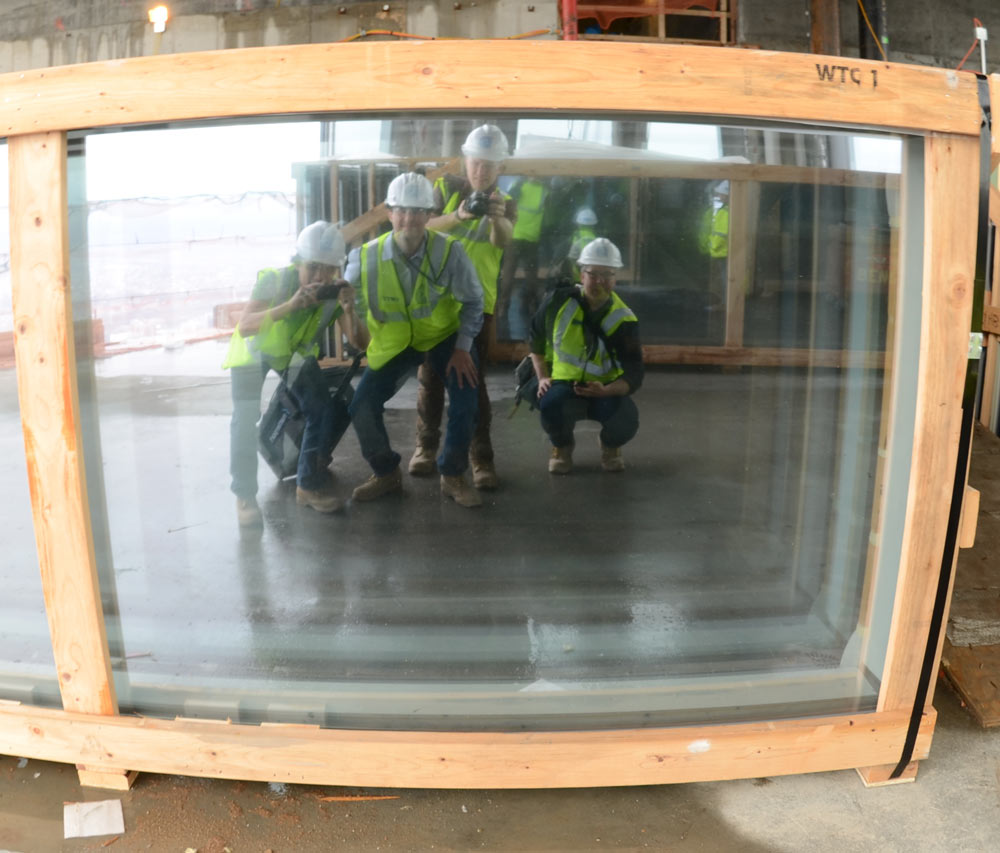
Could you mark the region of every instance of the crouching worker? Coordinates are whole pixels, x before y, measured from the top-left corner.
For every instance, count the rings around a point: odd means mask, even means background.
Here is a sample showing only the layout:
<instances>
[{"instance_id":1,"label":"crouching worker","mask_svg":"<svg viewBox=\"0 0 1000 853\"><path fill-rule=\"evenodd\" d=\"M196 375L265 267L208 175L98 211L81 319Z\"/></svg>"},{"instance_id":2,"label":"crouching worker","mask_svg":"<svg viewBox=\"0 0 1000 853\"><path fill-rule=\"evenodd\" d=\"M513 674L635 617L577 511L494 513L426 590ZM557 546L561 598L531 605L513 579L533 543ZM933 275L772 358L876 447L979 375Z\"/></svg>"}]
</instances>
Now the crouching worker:
<instances>
[{"instance_id":1,"label":"crouching worker","mask_svg":"<svg viewBox=\"0 0 1000 853\"><path fill-rule=\"evenodd\" d=\"M588 419L600 422L601 468L612 473L624 470L622 448L638 431L638 409L630 396L640 387L644 373L637 318L615 292L616 272L623 266L619 250L606 238L597 238L582 248L578 262L583 283L557 289L548 296L531 323L531 358L539 384L538 394L541 423L553 446L548 471L554 474L567 474L571 472L575 425L579 420Z\"/></svg>"},{"instance_id":2,"label":"crouching worker","mask_svg":"<svg viewBox=\"0 0 1000 853\"><path fill-rule=\"evenodd\" d=\"M458 240L426 228L435 206L432 184L423 174L407 173L395 177L388 187L386 200L392 231L350 252L346 277L359 290L368 333L367 364L349 408L362 453L374 474L353 492L354 501L371 501L402 489L401 456L391 448L383 417L385 403L397 392L409 374L425 361L447 389L448 405L444 442L437 459L442 494L469 508L481 505L481 498L464 477L478 412L478 368L473 342L483 323L483 297L476 271Z\"/></svg>"},{"instance_id":3,"label":"crouching worker","mask_svg":"<svg viewBox=\"0 0 1000 853\"><path fill-rule=\"evenodd\" d=\"M295 388L305 421L296 475L296 503L328 514L343 506L337 498L323 491L330 478L327 468L335 439L347 425L337 423L338 415L316 359L319 339L325 328L339 321L349 339L356 337L357 318L354 314L354 295L350 287L343 287L336 298L324 298L339 276L345 255L345 244L338 230L328 222L317 221L304 228L299 234L291 264L281 269L260 270L250 298L237 324L223 366L230 369L233 406L230 435L230 457L231 489L237 498L237 515L240 526L260 525L262 518L257 502L257 423L260 417L261 390L268 371L285 372L295 354L304 358Z\"/></svg>"}]
</instances>

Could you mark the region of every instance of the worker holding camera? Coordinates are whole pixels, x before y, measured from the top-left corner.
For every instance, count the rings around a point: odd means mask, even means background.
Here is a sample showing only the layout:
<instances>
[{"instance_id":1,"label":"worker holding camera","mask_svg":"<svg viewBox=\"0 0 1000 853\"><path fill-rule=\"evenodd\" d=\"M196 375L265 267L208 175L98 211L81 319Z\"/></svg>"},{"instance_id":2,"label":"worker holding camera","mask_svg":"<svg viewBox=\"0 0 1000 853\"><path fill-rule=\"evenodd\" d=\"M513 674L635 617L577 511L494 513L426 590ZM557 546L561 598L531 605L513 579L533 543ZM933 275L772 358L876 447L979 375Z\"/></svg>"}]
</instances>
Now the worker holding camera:
<instances>
[{"instance_id":1,"label":"worker holding camera","mask_svg":"<svg viewBox=\"0 0 1000 853\"><path fill-rule=\"evenodd\" d=\"M511 239L516 212L516 203L497 188L497 180L508 153L508 140L497 126L487 124L473 129L463 145L465 176L445 175L434 184L435 215L426 223L429 229L445 232L459 240L474 265L483 293L483 325L474 343L479 362L478 422L470 447L474 486L478 489L496 489L497 479L490 435L491 407L484 377L503 252ZM418 371L419 384L416 447L409 464L409 474L417 476L433 474L440 437L445 386L425 362Z\"/></svg>"},{"instance_id":2,"label":"worker holding camera","mask_svg":"<svg viewBox=\"0 0 1000 853\"><path fill-rule=\"evenodd\" d=\"M240 526L260 525L262 519L257 500L257 423L260 417L261 390L268 371L285 372L296 355L302 358L295 381L295 393L304 415L305 423L296 476L296 503L328 514L343 506L337 498L323 491L331 476L326 468L333 448L333 435L338 435L347 424L336 424L337 414L316 358L319 339L325 329L337 322L352 344L358 339L359 322L355 312L353 289L339 278L346 252L344 241L336 227L322 220L306 226L299 234L291 264L281 269L269 268L259 271L250 299L237 322L223 366L230 369L233 406L230 434L230 457L231 489L237 497L237 515Z\"/></svg>"},{"instance_id":3,"label":"worker holding camera","mask_svg":"<svg viewBox=\"0 0 1000 853\"><path fill-rule=\"evenodd\" d=\"M638 410L631 396L640 387L644 372L637 317L614 291L617 272L623 265L619 249L606 238L596 238L582 248L578 260L582 283L550 292L532 321L531 358L538 381L538 394L541 423L553 446L547 470L554 474L569 474L573 469L574 431L577 420L590 419L600 423L601 468L609 473L625 470L621 447L635 436L639 426Z\"/></svg>"}]
</instances>

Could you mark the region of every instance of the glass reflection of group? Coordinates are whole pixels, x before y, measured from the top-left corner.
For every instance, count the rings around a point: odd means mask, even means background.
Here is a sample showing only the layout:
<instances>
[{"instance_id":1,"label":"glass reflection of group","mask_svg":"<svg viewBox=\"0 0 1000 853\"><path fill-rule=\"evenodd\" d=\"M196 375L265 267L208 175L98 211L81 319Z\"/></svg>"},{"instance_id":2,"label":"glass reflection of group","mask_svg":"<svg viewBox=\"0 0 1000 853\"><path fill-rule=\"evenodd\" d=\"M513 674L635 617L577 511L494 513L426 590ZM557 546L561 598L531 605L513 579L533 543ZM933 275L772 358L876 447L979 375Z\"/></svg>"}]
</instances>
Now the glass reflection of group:
<instances>
[{"instance_id":1,"label":"glass reflection of group","mask_svg":"<svg viewBox=\"0 0 1000 853\"><path fill-rule=\"evenodd\" d=\"M346 248L337 227L320 220L301 230L290 266L261 271L234 333L224 366L231 369L233 408L231 427L231 475L240 526L257 526L263 521L257 501L257 425L263 381L271 369L282 377L304 420L296 474L296 502L324 514L341 510L344 503L332 493L329 466L334 448L347 426L317 361L320 339L329 328L366 356L367 365L346 410L372 475L353 490L353 501L372 501L402 490L401 455L391 448L383 417L385 405L415 368L419 379L415 449L407 470L412 476L439 474L441 495L466 508L482 505L481 491L498 487L491 435L491 408L484 375L495 313L509 318L516 303L536 374L541 424L553 447L548 472L567 475L572 469L573 429L581 418L600 422L601 468L611 473L625 470L622 448L638 430L638 410L631 396L641 386L643 371L637 318L615 291L617 271L623 266L620 248L600 234L596 213L586 206L575 212L560 269L562 286L543 290L538 276L539 242L548 187L542 180L524 179L503 193L497 185L509 149L505 134L492 124L474 128L463 145L464 176L447 175L433 184L418 172L401 173L389 185L385 201L392 230L352 250L344 267ZM442 443L441 434L445 392L448 400Z\"/></svg>"}]
</instances>

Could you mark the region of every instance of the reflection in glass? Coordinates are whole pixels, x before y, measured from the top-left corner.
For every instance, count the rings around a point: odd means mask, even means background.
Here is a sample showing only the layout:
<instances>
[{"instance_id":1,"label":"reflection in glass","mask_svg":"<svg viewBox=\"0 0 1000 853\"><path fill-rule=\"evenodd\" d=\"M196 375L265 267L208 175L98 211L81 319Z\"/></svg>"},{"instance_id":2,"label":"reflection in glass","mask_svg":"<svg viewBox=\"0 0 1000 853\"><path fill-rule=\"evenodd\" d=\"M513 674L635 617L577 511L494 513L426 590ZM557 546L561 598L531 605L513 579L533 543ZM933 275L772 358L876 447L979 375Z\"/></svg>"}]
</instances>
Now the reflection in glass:
<instances>
[{"instance_id":1,"label":"reflection in glass","mask_svg":"<svg viewBox=\"0 0 1000 853\"><path fill-rule=\"evenodd\" d=\"M34 705L62 707L45 610L34 532L20 413L14 355L9 215L8 150L5 143L0 148L0 410L7 425L3 433L5 508L3 526L5 553L0 565L0 683L0 698Z\"/></svg>"},{"instance_id":2,"label":"reflection in glass","mask_svg":"<svg viewBox=\"0 0 1000 853\"><path fill-rule=\"evenodd\" d=\"M102 330L79 365L92 513L121 708L151 714L310 722L328 726L463 729L613 727L840 713L875 708L881 667L892 590L877 582L899 556L888 536L878 551L869 545L882 452L908 419L883 405L892 313L905 290L896 278L902 139L821 132L603 120L496 119L516 147L499 180L523 223L540 210L538 233L518 232L500 270L489 386L495 412L492 433L501 487L474 513L442 501L436 478L404 477L404 493L327 516L296 505L294 479L278 481L260 465L261 527L241 530L229 486L230 376L221 366L234 324L262 269L288 265L299 229L318 218L340 223L354 247L385 232L387 223L369 215L396 174L411 168L462 174L459 146L478 121L419 115L361 122L275 123L84 135L72 177L80 214L72 233L74 310ZM596 424L578 424L572 476L550 477L546 437L525 404L507 419L532 309L556 283L576 281L579 248L592 237L609 237L622 252L617 292L638 317L646 364L637 437L626 447L624 473L602 473ZM407 458L413 446L416 384L411 378L390 402L384 418L395 448ZM344 500L370 473L349 430L333 451L334 492ZM343 365L348 344L335 332L322 345L329 364ZM273 372L264 384L262 404L276 387ZM197 149L196 162L170 152Z\"/></svg>"}]
</instances>

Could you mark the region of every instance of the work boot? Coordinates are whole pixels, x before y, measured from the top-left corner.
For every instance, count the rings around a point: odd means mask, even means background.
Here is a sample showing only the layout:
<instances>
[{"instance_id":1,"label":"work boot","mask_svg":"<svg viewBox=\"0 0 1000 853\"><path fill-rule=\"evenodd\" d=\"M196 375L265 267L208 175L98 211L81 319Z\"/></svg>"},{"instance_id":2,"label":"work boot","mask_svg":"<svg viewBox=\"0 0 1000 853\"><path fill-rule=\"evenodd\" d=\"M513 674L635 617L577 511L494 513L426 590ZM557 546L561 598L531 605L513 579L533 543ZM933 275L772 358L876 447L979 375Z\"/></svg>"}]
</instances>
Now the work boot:
<instances>
[{"instance_id":1,"label":"work boot","mask_svg":"<svg viewBox=\"0 0 1000 853\"><path fill-rule=\"evenodd\" d=\"M550 459L548 465L548 472L554 474L569 474L572 470L573 465L572 460L572 455L574 447L571 444L563 447L557 447L553 446Z\"/></svg>"},{"instance_id":2,"label":"work boot","mask_svg":"<svg viewBox=\"0 0 1000 853\"><path fill-rule=\"evenodd\" d=\"M497 488L498 484L498 479L493 461L485 461L483 462L473 462L471 466L473 474L473 484L476 489L485 490L492 490Z\"/></svg>"},{"instance_id":3,"label":"work boot","mask_svg":"<svg viewBox=\"0 0 1000 853\"><path fill-rule=\"evenodd\" d=\"M262 526L262 515L255 498L246 499L236 498L238 524L242 527Z\"/></svg>"},{"instance_id":4,"label":"work boot","mask_svg":"<svg viewBox=\"0 0 1000 853\"><path fill-rule=\"evenodd\" d=\"M417 476L429 476L436 472L436 468L435 451L418 445L415 449L414 453L408 465L408 471L410 475Z\"/></svg>"},{"instance_id":5,"label":"work boot","mask_svg":"<svg viewBox=\"0 0 1000 853\"><path fill-rule=\"evenodd\" d=\"M451 498L461 506L472 508L482 506L482 500L478 493L471 487L462 475L454 476L448 476L442 475L440 479L442 495Z\"/></svg>"},{"instance_id":6,"label":"work boot","mask_svg":"<svg viewBox=\"0 0 1000 853\"><path fill-rule=\"evenodd\" d=\"M614 448L606 446L601 443L601 467L606 472L622 472L625 467L621 447Z\"/></svg>"},{"instance_id":7,"label":"work boot","mask_svg":"<svg viewBox=\"0 0 1000 853\"><path fill-rule=\"evenodd\" d=\"M398 466L391 473L381 476L373 475L364 483L354 489L352 497L356 501L372 501L394 492L402 491L402 476Z\"/></svg>"},{"instance_id":8,"label":"work boot","mask_svg":"<svg viewBox=\"0 0 1000 853\"><path fill-rule=\"evenodd\" d=\"M311 507L318 512L323 513L333 513L343 508L343 502L336 497L319 491L306 489L301 487L296 487L296 503L301 506Z\"/></svg>"}]
</instances>

